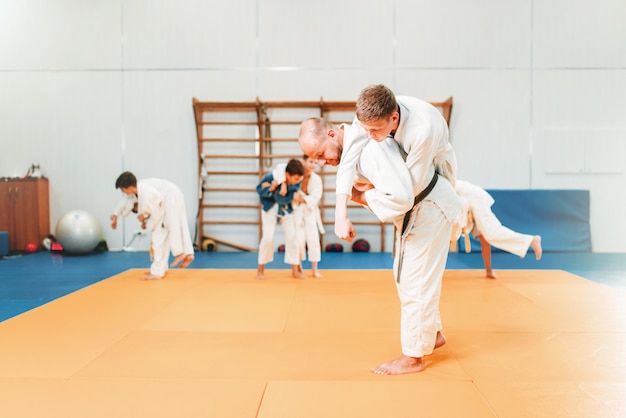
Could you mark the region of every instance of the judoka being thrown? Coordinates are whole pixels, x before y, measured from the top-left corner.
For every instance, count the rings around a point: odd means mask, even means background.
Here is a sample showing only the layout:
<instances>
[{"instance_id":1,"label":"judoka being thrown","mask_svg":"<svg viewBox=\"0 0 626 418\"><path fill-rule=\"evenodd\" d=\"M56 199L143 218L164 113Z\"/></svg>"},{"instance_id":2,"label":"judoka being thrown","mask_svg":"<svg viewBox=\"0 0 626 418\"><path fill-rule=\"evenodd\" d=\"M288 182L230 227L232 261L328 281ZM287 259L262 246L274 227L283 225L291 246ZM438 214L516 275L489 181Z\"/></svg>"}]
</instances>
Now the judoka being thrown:
<instances>
[{"instance_id":1,"label":"judoka being thrown","mask_svg":"<svg viewBox=\"0 0 626 418\"><path fill-rule=\"evenodd\" d=\"M391 90L381 85L367 87L362 91L357 102L357 116L353 124L337 127L320 118L313 118L302 122L298 141L304 153L321 164L342 165L338 171L337 193L344 192L339 185L350 182L352 191L343 202L344 208L348 198L367 207L382 221L392 221L396 229L394 259L394 275L401 306L401 356L371 369L376 374L397 374L419 372L425 369L423 358L445 343L439 311L441 287L453 224L460 212L461 204L450 182L454 180L456 161L448 139L447 125L439 112L428 103L409 97L399 97L397 102Z\"/></svg>"}]
</instances>

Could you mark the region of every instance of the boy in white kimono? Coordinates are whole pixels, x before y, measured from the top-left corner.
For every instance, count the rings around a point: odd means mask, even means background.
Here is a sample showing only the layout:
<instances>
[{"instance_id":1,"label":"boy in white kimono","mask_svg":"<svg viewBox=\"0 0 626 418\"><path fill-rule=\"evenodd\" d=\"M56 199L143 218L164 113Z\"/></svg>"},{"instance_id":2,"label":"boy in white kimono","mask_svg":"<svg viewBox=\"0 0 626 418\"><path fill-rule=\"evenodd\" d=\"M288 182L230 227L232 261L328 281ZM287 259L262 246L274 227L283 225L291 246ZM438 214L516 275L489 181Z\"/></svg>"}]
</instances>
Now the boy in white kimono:
<instances>
[{"instance_id":1,"label":"boy in white kimono","mask_svg":"<svg viewBox=\"0 0 626 418\"><path fill-rule=\"evenodd\" d=\"M122 198L118 204L110 218L111 222L111 226L114 231L117 227L118 223L118 219L120 216L125 217L129 215L132 212L136 214L138 213L138 200L135 194L128 195L124 194ZM150 260L152 263L154 254L152 245L151 241L149 250L150 256ZM141 223L141 228L145 230L147 228L146 221ZM129 246L133 241L135 237L133 237L128 245Z\"/></svg>"},{"instance_id":2,"label":"boy in white kimono","mask_svg":"<svg viewBox=\"0 0 626 418\"><path fill-rule=\"evenodd\" d=\"M292 203L294 195L299 189L304 170L302 163L298 160L292 159L286 164L278 164L272 172L266 174L259 182L256 188L262 208L261 215L262 235L259 245L257 279L261 280L265 279L265 264L273 260L274 254L273 241L277 222L281 224L285 235L285 249L284 262L292 266L292 277L301 279L305 278L300 265L299 248L297 237L295 220Z\"/></svg>"},{"instance_id":3,"label":"boy in white kimono","mask_svg":"<svg viewBox=\"0 0 626 418\"><path fill-rule=\"evenodd\" d=\"M523 258L526 254L529 247L533 249L537 261L542 257L541 237L537 235L529 235L516 232L502 225L491 209L495 201L490 194L480 187L466 181L456 179L455 189L463 205L463 209L459 226L466 238L466 251L470 252L468 236L470 232L481 242L481 251L485 266L487 278L497 278L491 267L491 244L495 247Z\"/></svg>"},{"instance_id":4,"label":"boy in white kimono","mask_svg":"<svg viewBox=\"0 0 626 418\"><path fill-rule=\"evenodd\" d=\"M166 180L152 178L139 180L131 172L123 172L116 181L116 187L128 195L135 195L138 200L138 219L143 224L147 221L147 229L152 232L151 242L153 253L153 259L149 273L142 277L142 279L159 279L163 278L168 268L168 260L170 251L175 257L170 267L187 267L194 259L194 251L187 223L186 212L183 193L176 185Z\"/></svg>"},{"instance_id":5,"label":"boy in white kimono","mask_svg":"<svg viewBox=\"0 0 626 418\"><path fill-rule=\"evenodd\" d=\"M411 97L395 97L389 89L381 85L364 88L357 101L357 117L347 132L333 128L312 128L306 125L301 128L300 145L304 152L322 164L340 165L337 176L336 232L340 238L351 240L356 234L347 216L347 201L350 197L358 203L364 199L358 194L365 192L367 204L381 220L387 218L382 215L390 210L397 228L394 256L394 271L401 308L401 356L372 369L376 374L398 374L424 371L423 357L445 343L439 311L441 284L445 267L453 224L460 214L461 204L452 186L456 164L454 152L449 144L447 124L436 108L426 102ZM360 171L365 172L366 160L371 173L379 173L384 170L382 183L386 189L400 178L409 176L411 185L408 195L398 200L384 199L386 190L377 193L368 186L355 182L357 163L361 164ZM387 143L387 157L381 152L372 154L369 160L360 159L363 150L370 142ZM390 167L383 168L394 146L402 156ZM382 208L375 209L377 204L374 195L382 199ZM343 223L344 231L337 231L337 224Z\"/></svg>"},{"instance_id":6,"label":"boy in white kimono","mask_svg":"<svg viewBox=\"0 0 626 418\"><path fill-rule=\"evenodd\" d=\"M116 207L110 219L112 229L117 229L117 221L120 216L124 217L128 216L131 212L138 213L138 201L136 195L124 195ZM141 226L145 229L145 224Z\"/></svg>"},{"instance_id":7,"label":"boy in white kimono","mask_svg":"<svg viewBox=\"0 0 626 418\"><path fill-rule=\"evenodd\" d=\"M311 263L312 269L312 276L315 278L321 278L322 276L318 269L318 264L321 259L321 253L320 234L324 234L325 230L321 218L319 203L323 193L323 185L321 177L315 171L318 165L316 160L307 157L305 154L302 160L305 171L301 184L300 189L294 196L294 213L296 220L297 237L300 251L300 256L301 260L305 260L308 252L308 258Z\"/></svg>"}]
</instances>

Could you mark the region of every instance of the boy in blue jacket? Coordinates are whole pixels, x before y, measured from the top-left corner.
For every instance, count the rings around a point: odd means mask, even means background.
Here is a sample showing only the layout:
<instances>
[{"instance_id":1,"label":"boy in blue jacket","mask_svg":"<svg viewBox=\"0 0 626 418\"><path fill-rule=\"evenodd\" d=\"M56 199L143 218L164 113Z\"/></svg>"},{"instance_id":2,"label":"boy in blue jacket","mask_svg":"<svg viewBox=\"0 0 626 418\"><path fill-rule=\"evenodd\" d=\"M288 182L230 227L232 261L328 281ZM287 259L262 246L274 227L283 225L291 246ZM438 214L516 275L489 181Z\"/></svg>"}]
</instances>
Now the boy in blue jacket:
<instances>
[{"instance_id":1,"label":"boy in blue jacket","mask_svg":"<svg viewBox=\"0 0 626 418\"><path fill-rule=\"evenodd\" d=\"M261 179L256 188L263 209L261 213L262 235L259 245L257 279L264 279L264 267L266 263L273 261L274 252L273 243L276 225L280 223L284 231L285 237L285 256L284 261L292 266L292 277L301 279L305 278L301 268L295 221L293 214L292 202L294 195L299 189L304 172L304 167L300 160L292 159L286 164L280 164L271 172L267 174Z\"/></svg>"}]
</instances>

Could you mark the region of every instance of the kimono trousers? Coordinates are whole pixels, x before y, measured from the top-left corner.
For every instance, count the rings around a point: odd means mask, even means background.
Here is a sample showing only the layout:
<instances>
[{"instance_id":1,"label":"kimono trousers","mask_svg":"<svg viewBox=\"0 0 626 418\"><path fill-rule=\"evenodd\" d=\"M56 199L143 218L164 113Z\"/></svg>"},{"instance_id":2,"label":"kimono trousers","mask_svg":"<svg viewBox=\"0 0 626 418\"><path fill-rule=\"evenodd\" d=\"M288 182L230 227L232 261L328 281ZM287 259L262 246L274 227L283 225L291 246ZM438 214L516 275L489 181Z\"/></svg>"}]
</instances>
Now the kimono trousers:
<instances>
[{"instance_id":1,"label":"kimono trousers","mask_svg":"<svg viewBox=\"0 0 626 418\"><path fill-rule=\"evenodd\" d=\"M308 185L308 195L301 190L299 192L305 201L305 204L295 204L294 209L298 239L300 259L305 260L308 252L308 259L312 262L319 262L321 258L320 234L324 234L325 232L321 219L319 204L323 191L323 184L320 176L315 173L311 173Z\"/></svg>"},{"instance_id":2,"label":"kimono trousers","mask_svg":"<svg viewBox=\"0 0 626 418\"><path fill-rule=\"evenodd\" d=\"M153 260L149 273L159 277L163 277L168 268L169 251L175 256L182 254L195 254L188 226L183 192L176 185L166 180L150 178L137 181L139 205L138 211L145 216L149 215L147 226L152 233L151 242L153 253Z\"/></svg>"},{"instance_id":3,"label":"kimono trousers","mask_svg":"<svg viewBox=\"0 0 626 418\"><path fill-rule=\"evenodd\" d=\"M481 235L490 245L523 258L526 254L534 236L520 233L503 226L491 209L494 202L493 198L483 189L471 183L457 179L455 189L458 195L464 204L465 214L462 214L462 227L465 233L470 232L477 237Z\"/></svg>"},{"instance_id":4,"label":"kimono trousers","mask_svg":"<svg viewBox=\"0 0 626 418\"><path fill-rule=\"evenodd\" d=\"M262 187L262 183L266 182L270 183L275 180L280 184L286 181L286 164L278 164L274 170L263 177L258 184L256 189L261 201L262 207L261 215L262 235L259 243L258 256L258 264L263 265L273 261L274 255L274 239L276 224L280 223L284 231L285 241L285 248L284 263L297 266L300 262L299 255L299 248L294 214L292 204L293 196L299 189L300 184L288 185L285 197L280 195L278 189L273 192L269 192L269 187Z\"/></svg>"}]
</instances>

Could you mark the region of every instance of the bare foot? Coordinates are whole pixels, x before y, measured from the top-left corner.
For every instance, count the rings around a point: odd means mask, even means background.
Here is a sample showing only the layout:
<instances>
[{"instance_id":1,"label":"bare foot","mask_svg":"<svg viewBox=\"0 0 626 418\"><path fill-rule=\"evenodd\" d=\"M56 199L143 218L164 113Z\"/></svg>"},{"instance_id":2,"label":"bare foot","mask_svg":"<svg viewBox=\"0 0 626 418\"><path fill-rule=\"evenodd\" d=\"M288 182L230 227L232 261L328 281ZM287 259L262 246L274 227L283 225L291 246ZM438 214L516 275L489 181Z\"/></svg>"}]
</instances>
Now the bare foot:
<instances>
[{"instance_id":1,"label":"bare foot","mask_svg":"<svg viewBox=\"0 0 626 418\"><path fill-rule=\"evenodd\" d=\"M176 256L174 260L171 264L170 267L175 267L182 262L185 258L185 254L180 254Z\"/></svg>"},{"instance_id":2,"label":"bare foot","mask_svg":"<svg viewBox=\"0 0 626 418\"><path fill-rule=\"evenodd\" d=\"M533 250L535 254L536 258L536 260L540 260L542 256L541 236L537 235L536 234L531 242L531 247Z\"/></svg>"},{"instance_id":3,"label":"bare foot","mask_svg":"<svg viewBox=\"0 0 626 418\"><path fill-rule=\"evenodd\" d=\"M179 267L180 268L184 268L186 267L194 260L194 256L190 254L186 254L182 262Z\"/></svg>"},{"instance_id":4,"label":"bare foot","mask_svg":"<svg viewBox=\"0 0 626 418\"><path fill-rule=\"evenodd\" d=\"M492 279L496 279L497 277L495 273L491 270L486 270L486 277Z\"/></svg>"},{"instance_id":5,"label":"bare foot","mask_svg":"<svg viewBox=\"0 0 626 418\"><path fill-rule=\"evenodd\" d=\"M264 273L259 271L258 270L256 278L259 280L264 280L265 278Z\"/></svg>"},{"instance_id":6,"label":"bare foot","mask_svg":"<svg viewBox=\"0 0 626 418\"><path fill-rule=\"evenodd\" d=\"M159 280L163 278L159 276L158 276L148 273L141 277L141 280Z\"/></svg>"},{"instance_id":7,"label":"bare foot","mask_svg":"<svg viewBox=\"0 0 626 418\"><path fill-rule=\"evenodd\" d=\"M292 276L293 278L302 279L306 279L306 277L304 274L300 265L292 265Z\"/></svg>"},{"instance_id":8,"label":"bare foot","mask_svg":"<svg viewBox=\"0 0 626 418\"><path fill-rule=\"evenodd\" d=\"M321 278L323 277L322 274L317 271L313 271L312 274L313 277L316 278Z\"/></svg>"},{"instance_id":9,"label":"bare foot","mask_svg":"<svg viewBox=\"0 0 626 418\"><path fill-rule=\"evenodd\" d=\"M445 336L440 331L437 332L436 340L435 344L434 349L436 349L444 345L446 342Z\"/></svg>"},{"instance_id":10,"label":"bare foot","mask_svg":"<svg viewBox=\"0 0 626 418\"><path fill-rule=\"evenodd\" d=\"M403 355L402 356L389 362L382 364L370 370L374 373L384 375L391 375L420 372L424 370L425 368L422 358L416 358Z\"/></svg>"}]
</instances>

